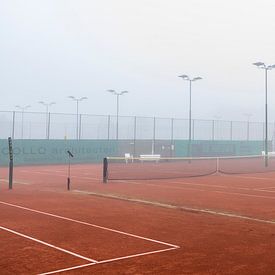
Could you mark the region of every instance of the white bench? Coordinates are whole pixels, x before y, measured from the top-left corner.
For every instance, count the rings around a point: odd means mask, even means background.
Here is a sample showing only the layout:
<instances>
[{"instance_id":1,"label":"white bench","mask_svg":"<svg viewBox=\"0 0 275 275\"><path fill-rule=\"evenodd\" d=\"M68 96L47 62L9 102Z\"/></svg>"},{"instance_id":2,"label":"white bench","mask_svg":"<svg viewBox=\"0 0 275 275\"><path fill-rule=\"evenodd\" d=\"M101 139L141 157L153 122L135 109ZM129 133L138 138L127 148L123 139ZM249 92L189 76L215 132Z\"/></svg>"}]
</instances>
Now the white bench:
<instances>
[{"instance_id":1,"label":"white bench","mask_svg":"<svg viewBox=\"0 0 275 275\"><path fill-rule=\"evenodd\" d=\"M268 152L268 156L275 156L275 152L271 151L272 152ZM262 155L265 156L265 151L262 151Z\"/></svg>"},{"instance_id":2,"label":"white bench","mask_svg":"<svg viewBox=\"0 0 275 275\"><path fill-rule=\"evenodd\" d=\"M139 161L154 161L158 162L159 161L161 156L158 154L148 154L144 155L140 155L139 159L141 160Z\"/></svg>"}]
</instances>

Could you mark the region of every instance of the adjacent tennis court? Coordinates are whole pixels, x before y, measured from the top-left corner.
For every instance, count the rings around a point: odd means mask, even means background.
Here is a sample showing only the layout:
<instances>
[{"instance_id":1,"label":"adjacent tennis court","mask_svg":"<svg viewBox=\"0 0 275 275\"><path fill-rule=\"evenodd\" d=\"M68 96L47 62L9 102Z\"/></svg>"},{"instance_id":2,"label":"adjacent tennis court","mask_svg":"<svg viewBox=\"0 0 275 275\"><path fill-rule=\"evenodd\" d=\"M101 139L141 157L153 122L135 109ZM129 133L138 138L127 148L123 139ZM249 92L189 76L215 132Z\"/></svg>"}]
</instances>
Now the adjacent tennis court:
<instances>
[{"instance_id":1,"label":"adjacent tennis court","mask_svg":"<svg viewBox=\"0 0 275 275\"><path fill-rule=\"evenodd\" d=\"M275 172L228 174L217 173L202 177L184 177L157 179L109 179L107 184L103 183L102 173L103 169L102 164L75 164L71 166L70 177L71 181L70 191L67 190L68 165L18 166L14 169L13 189L9 190L8 168L4 167L0 168L1 179L0 194L0 225L1 251L0 264L2 274L52 274L64 272L71 274L170 274L188 274L192 273L209 274L271 274L275 267L273 260L275 249L275 217L274 209L275 203ZM156 162L120 163L120 172L131 171L131 165L142 167L145 175L147 170L156 173L158 166L162 172L171 171L171 163L162 161ZM200 159L200 168L203 164L210 165Z\"/></svg>"}]
</instances>

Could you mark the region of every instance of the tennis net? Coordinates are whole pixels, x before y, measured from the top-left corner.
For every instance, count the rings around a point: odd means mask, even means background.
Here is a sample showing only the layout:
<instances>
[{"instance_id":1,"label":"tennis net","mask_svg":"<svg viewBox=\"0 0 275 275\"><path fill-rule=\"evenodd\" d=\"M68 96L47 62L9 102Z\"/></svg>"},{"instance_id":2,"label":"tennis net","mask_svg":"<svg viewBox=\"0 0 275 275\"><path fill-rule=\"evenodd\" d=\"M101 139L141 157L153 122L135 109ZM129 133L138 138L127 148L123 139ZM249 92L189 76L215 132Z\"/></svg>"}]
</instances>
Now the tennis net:
<instances>
[{"instance_id":1,"label":"tennis net","mask_svg":"<svg viewBox=\"0 0 275 275\"><path fill-rule=\"evenodd\" d=\"M229 174L244 174L270 172L275 171L275 156L268 156L268 164L266 167L265 156L260 155L258 156L244 156L222 157L210 157L188 158L165 158L159 157L153 158L149 156L148 159L144 158L134 158L110 157L104 158L103 165L103 181L106 182L109 180L136 180L159 179L167 179L180 178L211 175L216 173Z\"/></svg>"}]
</instances>

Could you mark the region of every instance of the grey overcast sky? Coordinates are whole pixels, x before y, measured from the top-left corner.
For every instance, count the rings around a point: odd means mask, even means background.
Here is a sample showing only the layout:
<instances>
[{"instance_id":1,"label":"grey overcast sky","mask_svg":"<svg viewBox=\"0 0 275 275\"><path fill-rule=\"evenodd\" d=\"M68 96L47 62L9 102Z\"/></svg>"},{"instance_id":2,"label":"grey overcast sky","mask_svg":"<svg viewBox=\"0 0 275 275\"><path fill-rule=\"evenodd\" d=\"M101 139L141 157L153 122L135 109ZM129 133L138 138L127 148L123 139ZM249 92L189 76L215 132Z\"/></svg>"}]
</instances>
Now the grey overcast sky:
<instances>
[{"instance_id":1,"label":"grey overcast sky","mask_svg":"<svg viewBox=\"0 0 275 275\"><path fill-rule=\"evenodd\" d=\"M80 109L82 113L101 114L115 114L116 110L115 96L106 92L107 89L128 90L130 94L122 95L121 100L120 115L138 115L164 117L188 117L188 82L176 77L181 74L187 74L191 76L200 76L204 79L193 84L193 118L212 119L217 116L229 120L245 120L244 112L252 114L251 120L264 121L264 71L256 68L252 63L262 61L268 64L275 64L275 0L168 0L99 0L0 0L0 89L1 95L0 110L14 110L15 105L31 105L31 111L45 111L38 101L55 101L57 104L51 108L52 112L75 112L75 105L67 96L72 95L78 97L87 96L88 100L81 102ZM275 121L275 70L269 72L269 119Z\"/></svg>"}]
</instances>

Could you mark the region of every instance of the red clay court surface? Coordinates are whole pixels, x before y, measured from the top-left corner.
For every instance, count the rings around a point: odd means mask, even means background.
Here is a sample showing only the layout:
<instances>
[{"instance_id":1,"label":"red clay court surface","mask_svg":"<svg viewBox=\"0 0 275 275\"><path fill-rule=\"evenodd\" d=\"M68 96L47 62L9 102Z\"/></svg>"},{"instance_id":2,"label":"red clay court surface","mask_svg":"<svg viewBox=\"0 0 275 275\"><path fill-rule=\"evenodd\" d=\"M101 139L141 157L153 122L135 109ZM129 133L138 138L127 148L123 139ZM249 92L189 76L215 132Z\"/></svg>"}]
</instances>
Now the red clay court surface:
<instances>
[{"instance_id":1,"label":"red clay court surface","mask_svg":"<svg viewBox=\"0 0 275 275\"><path fill-rule=\"evenodd\" d=\"M216 175L204 177L178 179L154 180L111 181L107 184L102 184L102 165L72 165L71 191L66 191L67 166L50 166L15 167L14 184L13 190L8 190L7 168L0 168L0 274L150 274L275 274L275 173L231 175Z\"/></svg>"}]
</instances>

